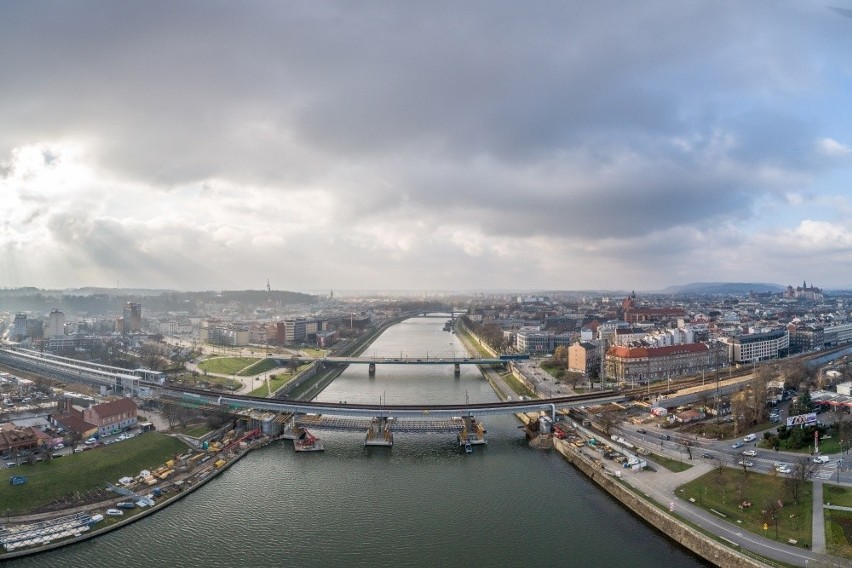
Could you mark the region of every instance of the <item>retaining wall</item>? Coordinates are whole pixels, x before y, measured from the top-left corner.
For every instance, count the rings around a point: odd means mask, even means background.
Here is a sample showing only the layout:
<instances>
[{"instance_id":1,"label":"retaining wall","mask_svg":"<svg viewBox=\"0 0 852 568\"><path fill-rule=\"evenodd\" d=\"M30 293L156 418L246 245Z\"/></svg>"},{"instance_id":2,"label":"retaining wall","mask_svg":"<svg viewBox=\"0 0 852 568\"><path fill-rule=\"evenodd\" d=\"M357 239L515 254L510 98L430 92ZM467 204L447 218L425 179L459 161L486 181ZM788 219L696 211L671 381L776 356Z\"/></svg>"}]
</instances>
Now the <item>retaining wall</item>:
<instances>
[{"instance_id":1,"label":"retaining wall","mask_svg":"<svg viewBox=\"0 0 852 568\"><path fill-rule=\"evenodd\" d=\"M573 465L589 477L593 481L637 515L670 538L710 562L728 568L766 568L766 564L746 556L716 541L659 509L652 504L638 496L600 468L593 462L581 454L570 444L562 440L554 439L554 448Z\"/></svg>"}]
</instances>

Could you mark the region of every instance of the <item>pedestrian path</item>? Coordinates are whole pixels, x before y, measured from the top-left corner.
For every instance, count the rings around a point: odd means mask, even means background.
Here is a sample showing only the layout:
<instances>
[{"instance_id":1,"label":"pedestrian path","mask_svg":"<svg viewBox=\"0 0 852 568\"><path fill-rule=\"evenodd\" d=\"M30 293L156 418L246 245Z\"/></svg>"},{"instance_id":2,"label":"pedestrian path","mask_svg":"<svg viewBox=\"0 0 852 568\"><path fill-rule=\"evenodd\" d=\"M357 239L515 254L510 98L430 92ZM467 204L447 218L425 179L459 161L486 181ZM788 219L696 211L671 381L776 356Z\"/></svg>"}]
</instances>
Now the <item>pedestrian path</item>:
<instances>
[{"instance_id":1,"label":"pedestrian path","mask_svg":"<svg viewBox=\"0 0 852 568\"><path fill-rule=\"evenodd\" d=\"M824 553L826 550L824 513L823 504L823 484L818 481L814 481L812 485L813 489L812 514L812 534L811 538L812 551L818 553Z\"/></svg>"}]
</instances>

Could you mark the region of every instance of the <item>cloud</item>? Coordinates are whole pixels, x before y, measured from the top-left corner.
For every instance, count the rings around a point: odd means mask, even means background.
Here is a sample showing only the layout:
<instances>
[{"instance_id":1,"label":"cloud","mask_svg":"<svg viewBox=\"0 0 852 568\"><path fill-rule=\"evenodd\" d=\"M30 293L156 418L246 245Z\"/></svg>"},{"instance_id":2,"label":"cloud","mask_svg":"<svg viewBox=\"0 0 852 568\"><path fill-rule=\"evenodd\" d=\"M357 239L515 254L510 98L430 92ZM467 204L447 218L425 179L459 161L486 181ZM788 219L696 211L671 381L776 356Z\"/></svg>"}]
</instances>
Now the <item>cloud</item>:
<instances>
[{"instance_id":1,"label":"cloud","mask_svg":"<svg viewBox=\"0 0 852 568\"><path fill-rule=\"evenodd\" d=\"M140 5L96 1L77 6L6 4L0 26L0 70L9 79L0 98L0 192L5 198L0 239L9 267L2 285L16 285L24 275L81 285L117 281L181 287L245 287L270 277L295 288L511 287L560 287L665 285L716 269L743 281L770 263L753 248L774 234L805 236L796 206L825 204L852 152L838 136L852 120L832 109L849 107L848 22L830 10L788 2L707 6L654 1L618 8L595 4L435 3L425 6L326 2L294 6L156 2ZM23 242L46 251L56 270L43 268L20 252ZM719 242L742 252L752 262L724 262ZM834 223L824 207L807 213L813 223ZM783 262L771 267L783 280Z\"/></svg>"},{"instance_id":2,"label":"cloud","mask_svg":"<svg viewBox=\"0 0 852 568\"><path fill-rule=\"evenodd\" d=\"M818 140L817 145L818 151L830 158L844 158L852 156L852 147L843 144L831 138L826 137Z\"/></svg>"}]
</instances>

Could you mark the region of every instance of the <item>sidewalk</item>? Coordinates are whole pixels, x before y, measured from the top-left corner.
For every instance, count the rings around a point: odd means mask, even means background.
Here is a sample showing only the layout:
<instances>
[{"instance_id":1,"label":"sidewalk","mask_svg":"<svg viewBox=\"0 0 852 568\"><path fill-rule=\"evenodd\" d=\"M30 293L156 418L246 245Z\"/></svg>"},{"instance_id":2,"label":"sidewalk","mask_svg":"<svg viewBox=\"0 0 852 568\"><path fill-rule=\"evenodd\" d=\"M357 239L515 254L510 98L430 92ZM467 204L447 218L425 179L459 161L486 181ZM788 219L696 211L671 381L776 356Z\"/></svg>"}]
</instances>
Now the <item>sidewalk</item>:
<instances>
[{"instance_id":1,"label":"sidewalk","mask_svg":"<svg viewBox=\"0 0 852 568\"><path fill-rule=\"evenodd\" d=\"M677 493L677 488L711 471L716 466L699 461L691 468L682 472L672 472L658 465L656 472L640 471L636 472L626 469L620 474L623 481L642 493L648 498L669 509L675 514L732 544L736 547L751 551L774 560L797 566L806 566L821 561L826 566L849 566L848 560L825 556L825 546L824 523L822 513L822 485L814 484L814 504L812 550L791 546L742 529L728 519L718 517L699 506L681 498Z\"/></svg>"}]
</instances>

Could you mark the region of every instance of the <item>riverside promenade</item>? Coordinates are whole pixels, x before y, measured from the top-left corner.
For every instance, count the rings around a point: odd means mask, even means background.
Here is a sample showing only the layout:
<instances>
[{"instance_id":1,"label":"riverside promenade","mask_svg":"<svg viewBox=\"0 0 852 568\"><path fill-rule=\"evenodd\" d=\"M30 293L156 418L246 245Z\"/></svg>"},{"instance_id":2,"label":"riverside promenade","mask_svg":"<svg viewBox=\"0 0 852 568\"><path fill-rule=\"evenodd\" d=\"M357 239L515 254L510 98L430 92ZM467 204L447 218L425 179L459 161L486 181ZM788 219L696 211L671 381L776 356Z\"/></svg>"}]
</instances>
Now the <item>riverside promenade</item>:
<instances>
[{"instance_id":1,"label":"riverside promenade","mask_svg":"<svg viewBox=\"0 0 852 568\"><path fill-rule=\"evenodd\" d=\"M812 548L808 549L780 542L742 529L732 520L726 520L682 498L678 493L679 487L712 471L714 467L711 463L697 462L690 468L681 472L672 472L648 459L656 471L623 469L608 471L600 466L599 454L585 448L577 449L558 440L557 449L572 463L608 492L640 516L683 545L699 553L691 544L697 539L706 541L714 555L719 553L718 546L723 546L737 553L737 566L776 566L785 565L809 567L813 566L847 568L852 564L849 560L826 555L823 513L822 483L815 480L813 495L813 525ZM631 498L621 499L618 491L612 491L612 483L633 488L631 494L644 497L642 504ZM719 538L722 543L698 531L684 540L680 538L694 526ZM721 566L731 566L734 560L728 558L721 564L718 558L701 554L706 559ZM661 518L666 518L668 529L658 524ZM654 510L654 521L650 520L647 513ZM675 531L673 525L681 525Z\"/></svg>"}]
</instances>

